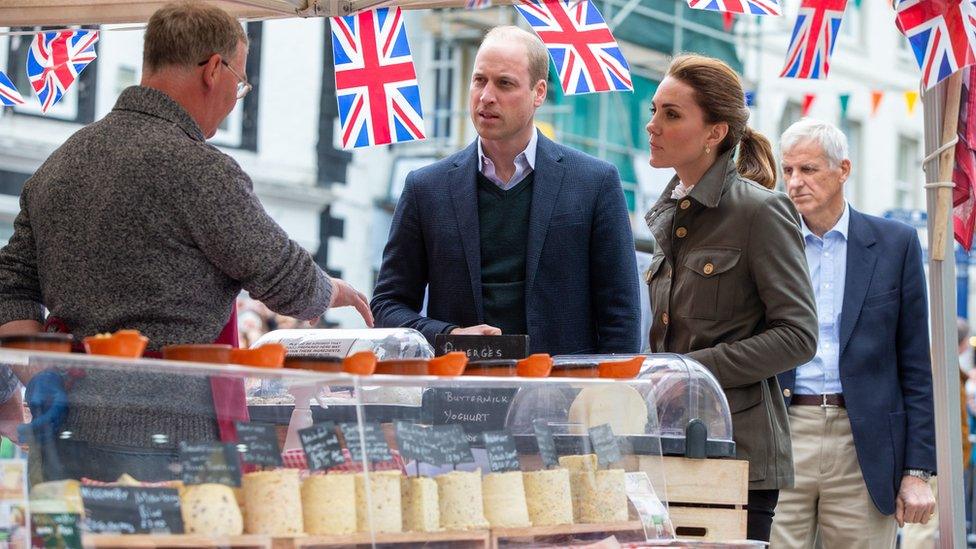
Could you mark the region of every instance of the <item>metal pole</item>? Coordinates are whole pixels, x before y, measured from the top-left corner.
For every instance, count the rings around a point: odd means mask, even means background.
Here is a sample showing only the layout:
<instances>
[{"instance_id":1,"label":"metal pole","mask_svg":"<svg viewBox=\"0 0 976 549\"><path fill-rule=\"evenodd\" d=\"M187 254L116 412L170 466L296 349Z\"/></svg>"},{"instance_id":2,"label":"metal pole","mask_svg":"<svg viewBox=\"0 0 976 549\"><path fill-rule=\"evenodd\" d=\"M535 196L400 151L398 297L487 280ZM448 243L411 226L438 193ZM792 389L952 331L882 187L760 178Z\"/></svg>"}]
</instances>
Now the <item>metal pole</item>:
<instances>
[{"instance_id":1,"label":"metal pole","mask_svg":"<svg viewBox=\"0 0 976 549\"><path fill-rule=\"evenodd\" d=\"M965 547L963 479L957 340L955 324L956 301L954 239L950 237L941 239L944 260L940 261L933 258L935 250L929 248L929 267L931 339L936 438L937 442L939 539L941 548ZM947 80L938 86L928 91L923 98L925 126L925 148L928 156L942 145L944 101ZM927 187L926 193L929 241L936 232L936 216L939 188ZM924 165L927 183L937 183L942 179L937 156ZM947 235L953 235L950 216L945 220Z\"/></svg>"}]
</instances>

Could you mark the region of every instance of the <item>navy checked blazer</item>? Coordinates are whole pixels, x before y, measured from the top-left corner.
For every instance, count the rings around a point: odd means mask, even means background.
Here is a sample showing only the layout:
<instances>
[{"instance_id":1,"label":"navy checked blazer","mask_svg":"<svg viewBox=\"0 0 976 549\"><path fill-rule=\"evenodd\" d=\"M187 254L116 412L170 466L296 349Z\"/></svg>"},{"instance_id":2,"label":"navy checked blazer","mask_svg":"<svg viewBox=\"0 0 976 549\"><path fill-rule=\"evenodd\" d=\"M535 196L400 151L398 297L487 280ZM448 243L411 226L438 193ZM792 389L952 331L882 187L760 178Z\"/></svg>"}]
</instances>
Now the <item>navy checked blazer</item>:
<instances>
[{"instance_id":1,"label":"navy checked blazer","mask_svg":"<svg viewBox=\"0 0 976 549\"><path fill-rule=\"evenodd\" d=\"M633 234L617 170L613 165L556 143L539 134L526 257L526 316L531 353L561 354L584 353L637 353L640 349L640 305ZM480 236L478 213L477 184L478 158L477 141L465 149L431 165L410 173L396 208L371 306L377 326L417 328L432 343L435 335L456 327L483 324L480 254ZM428 289L427 316L420 315Z\"/></svg>"}]
</instances>

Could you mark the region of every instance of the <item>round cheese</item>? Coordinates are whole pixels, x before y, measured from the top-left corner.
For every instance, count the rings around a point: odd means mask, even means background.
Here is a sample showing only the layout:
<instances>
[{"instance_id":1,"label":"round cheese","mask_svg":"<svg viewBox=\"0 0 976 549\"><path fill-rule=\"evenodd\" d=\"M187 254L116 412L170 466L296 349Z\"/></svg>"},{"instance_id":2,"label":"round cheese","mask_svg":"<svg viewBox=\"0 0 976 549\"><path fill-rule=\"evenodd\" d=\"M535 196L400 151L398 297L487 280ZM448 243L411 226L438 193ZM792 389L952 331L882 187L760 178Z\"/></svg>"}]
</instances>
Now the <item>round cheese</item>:
<instances>
[{"instance_id":1,"label":"round cheese","mask_svg":"<svg viewBox=\"0 0 976 549\"><path fill-rule=\"evenodd\" d=\"M606 424L610 425L615 435L645 435L648 418L648 408L639 392L631 386L621 383L612 385L583 388L577 395L569 409L568 422L582 425L584 430Z\"/></svg>"},{"instance_id":2,"label":"round cheese","mask_svg":"<svg viewBox=\"0 0 976 549\"><path fill-rule=\"evenodd\" d=\"M243 476L242 485L245 507L245 531L250 534L276 535L283 536L301 534L304 529L299 475L297 469L279 469L279 470L248 473Z\"/></svg>"},{"instance_id":3,"label":"round cheese","mask_svg":"<svg viewBox=\"0 0 976 549\"><path fill-rule=\"evenodd\" d=\"M519 527L526 527L531 526L529 518L522 472L518 471L486 474L482 479L483 497L485 516L492 528Z\"/></svg>"},{"instance_id":4,"label":"round cheese","mask_svg":"<svg viewBox=\"0 0 976 549\"><path fill-rule=\"evenodd\" d=\"M448 530L471 530L489 527L484 514L481 474L480 469L472 472L454 471L441 475L437 479L441 526Z\"/></svg>"},{"instance_id":5,"label":"round cheese","mask_svg":"<svg viewBox=\"0 0 976 549\"><path fill-rule=\"evenodd\" d=\"M369 490L367 494L366 479L363 473L356 473L355 478L356 509L357 527L358 532L368 532L397 533L402 532L403 524L400 480L402 475L400 471L375 471L369 473Z\"/></svg>"},{"instance_id":6,"label":"round cheese","mask_svg":"<svg viewBox=\"0 0 976 549\"><path fill-rule=\"evenodd\" d=\"M569 470L562 468L523 473L523 478L529 516L533 526L549 526L565 524L573 524L573 508L570 485Z\"/></svg>"},{"instance_id":7,"label":"round cheese","mask_svg":"<svg viewBox=\"0 0 976 549\"><path fill-rule=\"evenodd\" d=\"M244 529L242 516L233 489L227 486L219 484L202 484L185 487L180 493L182 515L185 533L189 534L224 535L230 536L241 535Z\"/></svg>"},{"instance_id":8,"label":"round cheese","mask_svg":"<svg viewBox=\"0 0 976 549\"><path fill-rule=\"evenodd\" d=\"M355 533L357 528L355 489L355 479L352 474L312 475L303 482L301 490L304 526L306 533L318 535L334 535Z\"/></svg>"},{"instance_id":9,"label":"round cheese","mask_svg":"<svg viewBox=\"0 0 976 549\"><path fill-rule=\"evenodd\" d=\"M403 513L403 527L405 531L420 532L432 532L441 531L438 490L437 482L428 477L401 477L401 494Z\"/></svg>"}]
</instances>

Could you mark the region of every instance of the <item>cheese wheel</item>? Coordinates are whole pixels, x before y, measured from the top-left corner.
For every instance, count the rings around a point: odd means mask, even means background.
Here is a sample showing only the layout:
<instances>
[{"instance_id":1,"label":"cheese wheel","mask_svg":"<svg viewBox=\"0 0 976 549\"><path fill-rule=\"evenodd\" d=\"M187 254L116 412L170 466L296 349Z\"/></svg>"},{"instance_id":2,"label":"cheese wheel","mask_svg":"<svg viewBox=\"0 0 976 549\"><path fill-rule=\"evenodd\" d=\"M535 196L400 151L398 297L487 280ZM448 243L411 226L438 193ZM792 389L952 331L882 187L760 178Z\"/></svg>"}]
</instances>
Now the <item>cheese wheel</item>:
<instances>
[{"instance_id":1,"label":"cheese wheel","mask_svg":"<svg viewBox=\"0 0 976 549\"><path fill-rule=\"evenodd\" d=\"M357 527L355 477L350 474L333 473L324 475L312 475L303 482L301 492L305 533L319 535L335 535L356 533Z\"/></svg>"},{"instance_id":2,"label":"cheese wheel","mask_svg":"<svg viewBox=\"0 0 976 549\"><path fill-rule=\"evenodd\" d=\"M484 515L481 474L480 469L472 472L454 471L441 475L437 479L441 526L448 530L471 530L489 527Z\"/></svg>"},{"instance_id":3,"label":"cheese wheel","mask_svg":"<svg viewBox=\"0 0 976 549\"><path fill-rule=\"evenodd\" d=\"M529 519L523 476L520 471L487 474L482 478L483 497L485 516L492 528L519 527L526 527L531 526Z\"/></svg>"},{"instance_id":4,"label":"cheese wheel","mask_svg":"<svg viewBox=\"0 0 976 549\"><path fill-rule=\"evenodd\" d=\"M228 486L220 484L203 484L184 487L180 492L181 509L185 534L201 534L221 536L230 536L241 535L244 530L243 519L233 489Z\"/></svg>"},{"instance_id":5,"label":"cheese wheel","mask_svg":"<svg viewBox=\"0 0 976 549\"><path fill-rule=\"evenodd\" d=\"M438 490L437 482L428 477L401 477L401 496L403 512L403 531L422 532L433 532L441 530Z\"/></svg>"},{"instance_id":6,"label":"cheese wheel","mask_svg":"<svg viewBox=\"0 0 976 549\"><path fill-rule=\"evenodd\" d=\"M584 430L606 424L610 425L615 435L645 435L648 416L647 406L639 392L631 386L622 384L583 388L570 406L568 417L569 423L580 424Z\"/></svg>"},{"instance_id":7,"label":"cheese wheel","mask_svg":"<svg viewBox=\"0 0 976 549\"><path fill-rule=\"evenodd\" d=\"M628 502L625 490L625 471L621 469L579 472L574 474L573 490L579 490L579 496L574 503L578 503L579 509L580 522L591 523L624 522L628 520Z\"/></svg>"},{"instance_id":8,"label":"cheese wheel","mask_svg":"<svg viewBox=\"0 0 976 549\"><path fill-rule=\"evenodd\" d=\"M573 508L570 485L569 470L562 468L523 473L523 478L529 516L533 526L549 526L565 524L573 524Z\"/></svg>"},{"instance_id":9,"label":"cheese wheel","mask_svg":"<svg viewBox=\"0 0 976 549\"><path fill-rule=\"evenodd\" d=\"M297 469L281 469L272 471L263 471L244 474L242 481L242 486L245 505L245 531L249 534L278 535L283 536L301 534L304 529L299 477Z\"/></svg>"},{"instance_id":10,"label":"cheese wheel","mask_svg":"<svg viewBox=\"0 0 976 549\"><path fill-rule=\"evenodd\" d=\"M570 473L570 480L572 496L574 521L578 523L582 522L581 512L583 504L583 493L584 487L582 484L590 481L592 472L598 470L598 460L596 454L580 455L562 456L558 458L560 466L566 468Z\"/></svg>"},{"instance_id":11,"label":"cheese wheel","mask_svg":"<svg viewBox=\"0 0 976 549\"><path fill-rule=\"evenodd\" d=\"M360 533L370 531L386 533L397 533L402 532L403 523L400 479L402 475L399 470L368 472L370 488L368 494L366 488L366 479L363 473L356 473L355 478L356 509L357 529Z\"/></svg>"}]
</instances>

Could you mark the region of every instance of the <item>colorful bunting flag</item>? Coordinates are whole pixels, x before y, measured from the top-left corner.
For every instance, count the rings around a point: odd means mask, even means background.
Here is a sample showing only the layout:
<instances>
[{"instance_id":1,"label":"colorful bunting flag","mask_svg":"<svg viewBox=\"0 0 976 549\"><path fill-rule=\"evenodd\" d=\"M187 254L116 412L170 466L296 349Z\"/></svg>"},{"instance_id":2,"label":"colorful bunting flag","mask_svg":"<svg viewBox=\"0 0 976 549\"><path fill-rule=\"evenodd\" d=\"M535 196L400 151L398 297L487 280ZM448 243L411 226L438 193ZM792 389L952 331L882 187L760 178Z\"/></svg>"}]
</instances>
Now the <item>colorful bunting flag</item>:
<instances>
[{"instance_id":1,"label":"colorful bunting flag","mask_svg":"<svg viewBox=\"0 0 976 549\"><path fill-rule=\"evenodd\" d=\"M879 108L881 102L883 98L884 92L879 90L873 90L871 93L871 116L874 116L877 112Z\"/></svg>"},{"instance_id":2,"label":"colorful bunting flag","mask_svg":"<svg viewBox=\"0 0 976 549\"><path fill-rule=\"evenodd\" d=\"M54 104L61 100L68 88L72 85L82 72L97 57L95 46L99 36L98 31L92 30L79 30L75 31L62 31L40 32L33 39L26 61L26 72L34 92L40 103L42 112L46 113Z\"/></svg>"},{"instance_id":3,"label":"colorful bunting flag","mask_svg":"<svg viewBox=\"0 0 976 549\"><path fill-rule=\"evenodd\" d=\"M963 75L963 86L960 103L958 126L958 141L955 150L955 163L952 178L954 184L953 195L953 222L955 239L968 251L971 249L976 221L976 102L972 101L972 94L976 87L976 70L968 67Z\"/></svg>"},{"instance_id":4,"label":"colorful bunting flag","mask_svg":"<svg viewBox=\"0 0 976 549\"><path fill-rule=\"evenodd\" d=\"M492 0L465 0L465 8L471 10L477 10L486 9L492 6Z\"/></svg>"},{"instance_id":5,"label":"colorful bunting flag","mask_svg":"<svg viewBox=\"0 0 976 549\"><path fill-rule=\"evenodd\" d=\"M544 42L555 65L562 89L565 94L581 94L597 92L633 90L628 63L623 56L615 39L598 9L588 0L524 0L522 4L516 6L520 14Z\"/></svg>"},{"instance_id":6,"label":"colorful bunting flag","mask_svg":"<svg viewBox=\"0 0 976 549\"><path fill-rule=\"evenodd\" d=\"M769 15L778 16L782 15L782 9L778 0L687 0L687 4L694 9L734 13L756 15Z\"/></svg>"},{"instance_id":7,"label":"colorful bunting flag","mask_svg":"<svg viewBox=\"0 0 976 549\"><path fill-rule=\"evenodd\" d=\"M900 0L897 5L897 17L896 22L899 29L909 40L922 73L922 81L925 88L930 88L956 71L976 63L976 55L973 50L976 46L976 6L969 0Z\"/></svg>"},{"instance_id":8,"label":"colorful bunting flag","mask_svg":"<svg viewBox=\"0 0 976 549\"><path fill-rule=\"evenodd\" d=\"M840 117L842 120L847 118L849 103L851 95L849 94L842 94L839 96L840 108Z\"/></svg>"},{"instance_id":9,"label":"colorful bunting flag","mask_svg":"<svg viewBox=\"0 0 976 549\"><path fill-rule=\"evenodd\" d=\"M731 32L733 28L735 20L735 14L731 12L723 12L723 27L726 32Z\"/></svg>"},{"instance_id":10,"label":"colorful bunting flag","mask_svg":"<svg viewBox=\"0 0 976 549\"><path fill-rule=\"evenodd\" d=\"M354 15L331 18L336 89L341 131L341 144L344 149L356 148L425 139L424 126L419 88L400 8L394 7L362 11Z\"/></svg>"},{"instance_id":11,"label":"colorful bunting flag","mask_svg":"<svg viewBox=\"0 0 976 549\"><path fill-rule=\"evenodd\" d=\"M808 116L811 109L813 103L816 98L816 94L805 94L802 104L801 111L801 116L804 117Z\"/></svg>"},{"instance_id":12,"label":"colorful bunting flag","mask_svg":"<svg viewBox=\"0 0 976 549\"><path fill-rule=\"evenodd\" d=\"M7 75L0 70L0 105L9 106L22 105L25 101L22 96Z\"/></svg>"},{"instance_id":13,"label":"colorful bunting flag","mask_svg":"<svg viewBox=\"0 0 976 549\"><path fill-rule=\"evenodd\" d=\"M754 107L756 104L756 91L745 91L745 103L747 107Z\"/></svg>"},{"instance_id":14,"label":"colorful bunting flag","mask_svg":"<svg viewBox=\"0 0 976 549\"><path fill-rule=\"evenodd\" d=\"M826 78L829 71L829 62L846 6L847 0L803 0L800 6L787 54L785 65L780 77L815 79Z\"/></svg>"},{"instance_id":15,"label":"colorful bunting flag","mask_svg":"<svg viewBox=\"0 0 976 549\"><path fill-rule=\"evenodd\" d=\"M919 98L919 93L916 91L905 91L904 94L907 110L909 116L913 115L917 102Z\"/></svg>"}]
</instances>

